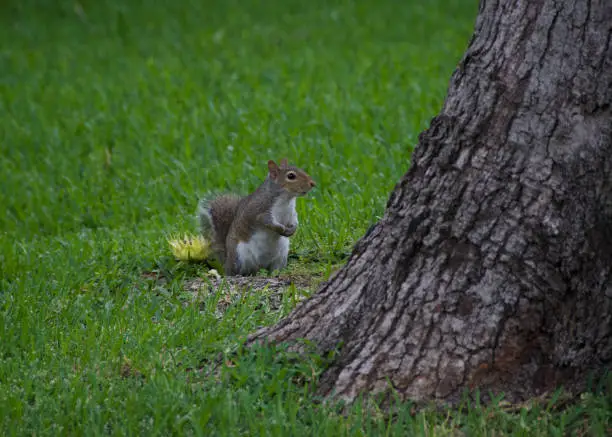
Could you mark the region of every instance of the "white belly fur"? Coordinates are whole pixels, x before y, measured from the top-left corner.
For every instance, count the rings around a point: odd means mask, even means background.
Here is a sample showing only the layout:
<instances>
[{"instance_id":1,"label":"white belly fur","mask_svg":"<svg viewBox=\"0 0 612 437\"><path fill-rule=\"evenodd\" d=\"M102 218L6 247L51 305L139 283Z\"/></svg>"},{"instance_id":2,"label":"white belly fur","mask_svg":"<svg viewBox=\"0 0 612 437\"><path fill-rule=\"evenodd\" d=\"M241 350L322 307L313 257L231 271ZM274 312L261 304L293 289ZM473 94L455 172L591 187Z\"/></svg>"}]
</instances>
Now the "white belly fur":
<instances>
[{"instance_id":1,"label":"white belly fur","mask_svg":"<svg viewBox=\"0 0 612 437\"><path fill-rule=\"evenodd\" d=\"M261 228L256 230L248 241L238 243L237 248L237 254L239 261L239 274L245 275L255 273L261 269L276 270L286 267L290 243L289 239L265 228ZM273 206L271 213L274 221L283 225L298 224L297 215L295 208L295 198L287 199L279 198Z\"/></svg>"}]
</instances>

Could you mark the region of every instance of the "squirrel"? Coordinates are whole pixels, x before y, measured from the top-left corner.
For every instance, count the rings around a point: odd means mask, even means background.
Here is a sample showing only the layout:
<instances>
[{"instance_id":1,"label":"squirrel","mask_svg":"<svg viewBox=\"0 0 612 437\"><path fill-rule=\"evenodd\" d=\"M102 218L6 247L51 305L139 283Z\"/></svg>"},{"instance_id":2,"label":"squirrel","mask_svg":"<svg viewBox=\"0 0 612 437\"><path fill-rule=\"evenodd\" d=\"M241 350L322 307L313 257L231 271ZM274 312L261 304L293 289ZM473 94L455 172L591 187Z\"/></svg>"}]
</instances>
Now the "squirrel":
<instances>
[{"instance_id":1,"label":"squirrel","mask_svg":"<svg viewBox=\"0 0 612 437\"><path fill-rule=\"evenodd\" d=\"M306 195L317 183L302 169L289 165L285 157L278 166L273 160L268 160L268 174L264 182L250 195L243 197L231 194L221 195L210 200L201 201L198 210L198 215L202 234L211 240L213 254L223 266L225 275L248 275L256 273L261 269L272 271L284 268L287 263L289 248L289 238L297 231L298 221L295 203L297 197Z\"/></svg>"}]
</instances>

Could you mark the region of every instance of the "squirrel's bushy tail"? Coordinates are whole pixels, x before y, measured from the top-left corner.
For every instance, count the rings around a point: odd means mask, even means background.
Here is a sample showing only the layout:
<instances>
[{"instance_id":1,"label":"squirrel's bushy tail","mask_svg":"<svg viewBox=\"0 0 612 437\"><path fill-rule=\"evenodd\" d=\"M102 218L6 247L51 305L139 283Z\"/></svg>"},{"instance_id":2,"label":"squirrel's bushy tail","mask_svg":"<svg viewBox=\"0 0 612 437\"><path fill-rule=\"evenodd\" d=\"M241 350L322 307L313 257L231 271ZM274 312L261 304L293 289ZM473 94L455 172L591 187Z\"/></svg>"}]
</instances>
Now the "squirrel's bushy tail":
<instances>
[{"instance_id":1,"label":"squirrel's bushy tail","mask_svg":"<svg viewBox=\"0 0 612 437\"><path fill-rule=\"evenodd\" d=\"M215 255L222 264L225 262L225 255L226 249L225 244L227 235L236 213L236 210L241 197L235 195L227 194L200 201L198 209L198 218L202 235L211 240L213 250Z\"/></svg>"}]
</instances>

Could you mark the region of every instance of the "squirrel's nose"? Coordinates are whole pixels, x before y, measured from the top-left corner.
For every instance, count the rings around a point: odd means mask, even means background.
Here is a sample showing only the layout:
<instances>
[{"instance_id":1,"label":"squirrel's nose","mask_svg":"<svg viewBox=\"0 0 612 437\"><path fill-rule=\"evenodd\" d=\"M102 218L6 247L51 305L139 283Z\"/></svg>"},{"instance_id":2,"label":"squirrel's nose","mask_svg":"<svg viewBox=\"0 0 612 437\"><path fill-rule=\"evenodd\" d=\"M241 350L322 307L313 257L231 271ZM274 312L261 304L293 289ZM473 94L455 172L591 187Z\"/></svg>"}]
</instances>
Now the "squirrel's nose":
<instances>
[{"instance_id":1,"label":"squirrel's nose","mask_svg":"<svg viewBox=\"0 0 612 437\"><path fill-rule=\"evenodd\" d=\"M310 185L311 187L315 187L316 185L315 181L311 180L310 181Z\"/></svg>"}]
</instances>

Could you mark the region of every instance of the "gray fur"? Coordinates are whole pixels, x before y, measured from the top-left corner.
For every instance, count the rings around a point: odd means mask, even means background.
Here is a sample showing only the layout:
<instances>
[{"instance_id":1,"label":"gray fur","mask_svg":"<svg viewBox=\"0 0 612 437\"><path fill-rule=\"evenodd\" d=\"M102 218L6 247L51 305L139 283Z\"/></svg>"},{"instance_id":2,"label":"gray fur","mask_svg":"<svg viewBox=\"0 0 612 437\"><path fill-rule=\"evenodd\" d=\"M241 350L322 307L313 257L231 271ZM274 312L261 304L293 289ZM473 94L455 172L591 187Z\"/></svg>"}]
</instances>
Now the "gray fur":
<instances>
[{"instance_id":1,"label":"gray fur","mask_svg":"<svg viewBox=\"0 0 612 437\"><path fill-rule=\"evenodd\" d=\"M225 263L226 251L226 241L228 232L236 214L236 210L241 198L240 196L229 194L205 197L199 202L198 209L198 219L201 232L203 236L211 241L213 252L219 262Z\"/></svg>"}]
</instances>

